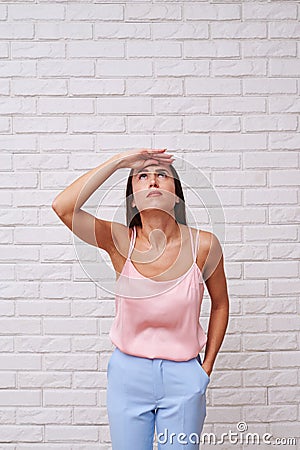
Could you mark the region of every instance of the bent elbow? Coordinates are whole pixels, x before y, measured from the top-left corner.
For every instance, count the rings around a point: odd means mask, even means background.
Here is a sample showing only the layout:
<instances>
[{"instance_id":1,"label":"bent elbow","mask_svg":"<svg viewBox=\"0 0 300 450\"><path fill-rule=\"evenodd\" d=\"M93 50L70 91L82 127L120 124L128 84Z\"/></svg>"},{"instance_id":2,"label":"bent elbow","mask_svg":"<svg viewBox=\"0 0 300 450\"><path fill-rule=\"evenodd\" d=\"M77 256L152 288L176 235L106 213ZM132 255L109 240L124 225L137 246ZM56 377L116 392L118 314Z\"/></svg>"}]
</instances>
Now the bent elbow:
<instances>
[{"instance_id":1,"label":"bent elbow","mask_svg":"<svg viewBox=\"0 0 300 450\"><path fill-rule=\"evenodd\" d=\"M53 200L52 205L51 205L53 210L56 212L57 207L57 203L56 200Z\"/></svg>"},{"instance_id":2,"label":"bent elbow","mask_svg":"<svg viewBox=\"0 0 300 450\"><path fill-rule=\"evenodd\" d=\"M52 203L52 208L59 217L62 214L60 202L55 199L54 199Z\"/></svg>"},{"instance_id":3,"label":"bent elbow","mask_svg":"<svg viewBox=\"0 0 300 450\"><path fill-rule=\"evenodd\" d=\"M54 199L54 201L52 203L52 208L56 214L60 217L64 216L66 213L65 209L63 208L61 203L56 199Z\"/></svg>"}]
</instances>

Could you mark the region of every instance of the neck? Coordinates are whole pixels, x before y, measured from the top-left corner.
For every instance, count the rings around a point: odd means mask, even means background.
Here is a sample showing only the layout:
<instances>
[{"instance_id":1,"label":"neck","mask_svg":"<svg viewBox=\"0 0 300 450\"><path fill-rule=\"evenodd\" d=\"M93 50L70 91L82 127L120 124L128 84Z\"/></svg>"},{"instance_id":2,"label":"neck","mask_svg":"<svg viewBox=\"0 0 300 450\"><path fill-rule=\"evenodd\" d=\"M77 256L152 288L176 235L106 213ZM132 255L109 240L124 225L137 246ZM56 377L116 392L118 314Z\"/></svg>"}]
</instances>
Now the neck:
<instances>
[{"instance_id":1,"label":"neck","mask_svg":"<svg viewBox=\"0 0 300 450\"><path fill-rule=\"evenodd\" d=\"M175 241L180 237L181 232L178 224L172 216L168 214L163 214L156 215L152 213L149 214L148 213L146 219L144 214L141 214L142 228L137 229L137 234L140 239L147 241L149 247L159 248L163 244L165 243L165 245Z\"/></svg>"}]
</instances>

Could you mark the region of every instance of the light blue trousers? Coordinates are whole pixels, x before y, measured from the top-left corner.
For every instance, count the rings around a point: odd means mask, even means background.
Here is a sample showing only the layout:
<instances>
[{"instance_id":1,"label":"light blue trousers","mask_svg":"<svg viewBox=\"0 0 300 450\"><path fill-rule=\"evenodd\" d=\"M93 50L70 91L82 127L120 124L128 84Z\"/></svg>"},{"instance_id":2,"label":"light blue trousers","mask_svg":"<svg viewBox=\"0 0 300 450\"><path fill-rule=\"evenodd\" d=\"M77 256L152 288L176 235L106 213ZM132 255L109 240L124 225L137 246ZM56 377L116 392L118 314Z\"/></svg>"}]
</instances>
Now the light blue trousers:
<instances>
[{"instance_id":1,"label":"light blue trousers","mask_svg":"<svg viewBox=\"0 0 300 450\"><path fill-rule=\"evenodd\" d=\"M112 446L112 450L153 450L153 441L157 441L159 450L194 450L199 448L201 434L206 414L206 388L211 379L201 366L200 355L187 361L174 361L166 359L150 359L127 354L115 348L109 360L107 370L107 408ZM154 436L156 425L156 438Z\"/></svg>"}]
</instances>

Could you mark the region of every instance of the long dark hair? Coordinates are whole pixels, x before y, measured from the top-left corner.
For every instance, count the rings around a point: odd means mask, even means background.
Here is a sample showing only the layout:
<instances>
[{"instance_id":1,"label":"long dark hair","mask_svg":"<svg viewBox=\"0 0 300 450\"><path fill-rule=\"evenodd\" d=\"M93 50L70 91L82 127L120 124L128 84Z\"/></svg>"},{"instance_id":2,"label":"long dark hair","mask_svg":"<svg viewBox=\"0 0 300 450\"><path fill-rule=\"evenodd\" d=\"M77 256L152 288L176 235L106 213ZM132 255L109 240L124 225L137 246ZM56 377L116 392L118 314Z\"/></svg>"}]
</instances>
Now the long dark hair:
<instances>
[{"instance_id":1,"label":"long dark hair","mask_svg":"<svg viewBox=\"0 0 300 450\"><path fill-rule=\"evenodd\" d=\"M132 182L133 174L134 169L131 169L128 177L126 189L126 218L127 226L131 228L134 226L142 228L142 223L139 211L138 211L137 207L132 207L131 203L133 196ZM179 223L187 225L186 218L185 201L181 183L177 172L175 168L170 164L169 166L172 172L174 181L175 189L175 193L181 200L180 202L175 204L174 208L175 220Z\"/></svg>"}]
</instances>

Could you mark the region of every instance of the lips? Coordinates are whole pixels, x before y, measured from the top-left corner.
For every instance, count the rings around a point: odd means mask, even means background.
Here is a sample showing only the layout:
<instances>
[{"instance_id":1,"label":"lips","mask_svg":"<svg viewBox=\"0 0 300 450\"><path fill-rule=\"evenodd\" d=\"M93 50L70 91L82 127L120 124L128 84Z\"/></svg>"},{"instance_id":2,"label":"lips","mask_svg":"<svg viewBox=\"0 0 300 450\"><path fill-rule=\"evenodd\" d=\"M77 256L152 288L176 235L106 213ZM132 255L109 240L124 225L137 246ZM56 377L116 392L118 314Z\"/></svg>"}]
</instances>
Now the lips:
<instances>
[{"instance_id":1,"label":"lips","mask_svg":"<svg viewBox=\"0 0 300 450\"><path fill-rule=\"evenodd\" d=\"M163 194L159 191L155 190L156 191L151 191L147 196L147 197L154 196L159 196Z\"/></svg>"}]
</instances>

